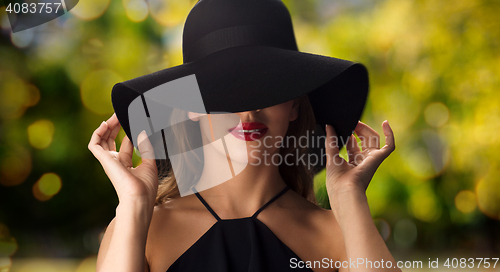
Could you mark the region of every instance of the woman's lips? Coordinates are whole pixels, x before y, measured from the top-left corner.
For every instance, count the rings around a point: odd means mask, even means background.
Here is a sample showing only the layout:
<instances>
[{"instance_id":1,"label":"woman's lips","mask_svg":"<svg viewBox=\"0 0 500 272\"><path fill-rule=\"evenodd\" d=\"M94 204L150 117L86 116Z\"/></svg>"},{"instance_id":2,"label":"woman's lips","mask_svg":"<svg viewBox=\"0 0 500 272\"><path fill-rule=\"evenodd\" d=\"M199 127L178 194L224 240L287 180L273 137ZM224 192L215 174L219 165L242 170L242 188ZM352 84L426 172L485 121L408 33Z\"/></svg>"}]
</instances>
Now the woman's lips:
<instances>
[{"instance_id":1,"label":"woman's lips","mask_svg":"<svg viewBox=\"0 0 500 272\"><path fill-rule=\"evenodd\" d=\"M261 123L257 122L244 122L246 123L241 123L234 127L228 130L232 135L241 140L249 141L253 141L261 138L266 134L268 129L267 126Z\"/></svg>"}]
</instances>

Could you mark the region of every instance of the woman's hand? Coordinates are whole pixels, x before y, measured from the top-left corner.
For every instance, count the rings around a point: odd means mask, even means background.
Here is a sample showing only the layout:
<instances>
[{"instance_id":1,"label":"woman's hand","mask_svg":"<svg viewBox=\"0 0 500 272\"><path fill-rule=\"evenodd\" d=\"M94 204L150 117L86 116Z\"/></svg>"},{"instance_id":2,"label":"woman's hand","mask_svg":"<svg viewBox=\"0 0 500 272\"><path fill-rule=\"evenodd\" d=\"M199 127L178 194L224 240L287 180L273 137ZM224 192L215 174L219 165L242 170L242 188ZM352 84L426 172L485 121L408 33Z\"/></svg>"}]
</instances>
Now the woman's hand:
<instances>
[{"instance_id":1,"label":"woman's hand","mask_svg":"<svg viewBox=\"0 0 500 272\"><path fill-rule=\"evenodd\" d=\"M344 270L353 272L364 271L402 271L396 266L396 262L391 254L373 221L366 197L366 190L376 170L382 162L386 158L394 151L395 147L393 133L387 121L383 121L382 125L386 143L384 147L380 148L380 138L378 133L364 123L359 121L354 131L361 140L361 149L359 148L355 136L351 135L346 145L349 163L339 156L338 139L332 126L326 126L327 137L325 145L327 154L326 179L326 184L332 212L341 229L345 247L340 261L348 263L351 259L366 260L364 263ZM391 263L393 268L370 266L367 261L374 263L380 260Z\"/></svg>"},{"instance_id":2,"label":"woman's hand","mask_svg":"<svg viewBox=\"0 0 500 272\"><path fill-rule=\"evenodd\" d=\"M349 161L348 162L339 156L339 149L337 144L339 140L332 126L327 124L326 128L327 136L325 141L327 157L326 176L326 185L329 196L337 198L346 193L364 194L376 170L382 162L395 149L394 136L392 130L387 121L382 122L386 145L380 149L380 137L378 133L370 127L359 121L354 131L361 140L361 151L354 135L351 135L346 145Z\"/></svg>"},{"instance_id":3,"label":"woman's hand","mask_svg":"<svg viewBox=\"0 0 500 272\"><path fill-rule=\"evenodd\" d=\"M142 202L152 206L155 200L158 188L158 184L157 167L155 162L153 148L144 130L138 137L139 149L143 163L134 168L132 162L133 146L129 138L125 135L118 153L116 147L115 139L120 129L120 125L115 113L107 121L102 123L94 132L89 143L88 148L99 161L103 167L107 175L111 181L117 193L120 202L127 201Z\"/></svg>"}]
</instances>

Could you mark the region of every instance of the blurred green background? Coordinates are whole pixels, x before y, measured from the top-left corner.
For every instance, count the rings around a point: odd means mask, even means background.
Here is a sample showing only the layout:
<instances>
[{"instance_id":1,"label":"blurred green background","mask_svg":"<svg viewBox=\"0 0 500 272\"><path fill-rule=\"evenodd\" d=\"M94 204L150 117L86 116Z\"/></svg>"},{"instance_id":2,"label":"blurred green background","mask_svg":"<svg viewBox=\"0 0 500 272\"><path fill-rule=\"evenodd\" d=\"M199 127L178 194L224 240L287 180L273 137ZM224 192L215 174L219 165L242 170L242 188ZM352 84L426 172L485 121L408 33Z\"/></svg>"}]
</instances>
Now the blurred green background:
<instances>
[{"instance_id":1,"label":"blurred green background","mask_svg":"<svg viewBox=\"0 0 500 272\"><path fill-rule=\"evenodd\" d=\"M500 95L498 91L500 87L500 2L485 0L432 1L428 0L284 0L292 15L297 42L301 51L352 60L366 64L370 73L370 96L361 120L381 133L381 121L388 119L396 136L396 150L379 168L367 191L371 212L381 233L397 260L410 260L453 257L500 257ZM196 0L80 0L79 4L67 14L41 26L12 34L4 5L0 5L0 271L95 271L95 258L103 231L114 215L118 197L99 163L87 148L91 135L101 122L112 115L111 88L115 83L176 65L182 64L182 30L185 19ZM320 204L328 208L324 184L324 172L315 177L315 189ZM125 135L122 129L117 138L120 143ZM134 154L135 164L141 159Z\"/></svg>"}]
</instances>

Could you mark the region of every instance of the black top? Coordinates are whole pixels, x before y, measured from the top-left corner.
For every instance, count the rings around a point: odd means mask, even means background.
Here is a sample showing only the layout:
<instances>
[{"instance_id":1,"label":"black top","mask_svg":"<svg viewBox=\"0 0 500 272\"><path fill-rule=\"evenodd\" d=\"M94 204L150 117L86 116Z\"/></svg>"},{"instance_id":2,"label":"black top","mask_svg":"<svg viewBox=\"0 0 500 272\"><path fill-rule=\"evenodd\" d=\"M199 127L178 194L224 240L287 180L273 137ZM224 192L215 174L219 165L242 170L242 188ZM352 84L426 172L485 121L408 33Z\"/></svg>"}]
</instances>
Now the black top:
<instances>
[{"instance_id":1,"label":"black top","mask_svg":"<svg viewBox=\"0 0 500 272\"><path fill-rule=\"evenodd\" d=\"M203 204L218 221L198 240L175 261L166 272L180 271L185 272L185 271L194 272L200 271L209 272L224 272L229 271L233 272L300 271L313 271L309 268L296 268L295 264L301 260L291 249L278 239L276 235L262 222L255 217L267 206L286 192L290 188L287 186L259 209L250 217L231 219L221 219L195 189L195 194Z\"/></svg>"}]
</instances>

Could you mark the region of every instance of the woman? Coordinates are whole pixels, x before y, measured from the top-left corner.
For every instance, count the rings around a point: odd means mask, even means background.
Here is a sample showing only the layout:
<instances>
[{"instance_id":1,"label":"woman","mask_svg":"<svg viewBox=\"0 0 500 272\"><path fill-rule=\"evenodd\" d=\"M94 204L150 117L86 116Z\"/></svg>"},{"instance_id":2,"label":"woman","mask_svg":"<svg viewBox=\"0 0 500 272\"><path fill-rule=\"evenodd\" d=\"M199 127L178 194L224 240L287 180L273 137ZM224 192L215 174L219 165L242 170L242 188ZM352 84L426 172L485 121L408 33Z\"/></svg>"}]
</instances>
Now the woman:
<instances>
[{"instance_id":1,"label":"woman","mask_svg":"<svg viewBox=\"0 0 500 272\"><path fill-rule=\"evenodd\" d=\"M246 155L227 157L233 175L227 180L210 180L214 176L219 176L219 164L231 152L208 143L215 143L212 120L216 115L199 113L187 110L186 116L199 127L203 141L204 166L197 184L179 196L175 183L179 177L170 164L158 190L158 172L154 149L146 134L142 133L136 138L131 133L131 122L119 107L115 106L116 112L94 132L88 147L102 165L116 190L119 200L115 218L111 221L102 240L97 263L97 271L291 271L400 271L373 223L366 199L365 191L377 167L395 148L392 130L386 120L382 125L387 145L380 148L379 134L362 122L343 126L340 119L360 118L359 105L364 105L364 100L353 95L340 101L326 100L332 86L357 89L356 82L363 81L361 76L344 67L334 75L329 71L330 80L320 88L312 82L320 80L315 74L301 76L304 83L311 78L311 86L288 86L279 99L271 100L274 95L266 95L270 87L257 97L265 107L257 107L259 101L226 101L225 113L240 120L236 128L231 124L226 140L228 147L244 142ZM295 157L307 151L307 147L279 145L288 136L299 138L322 122L335 124L338 130L327 124L324 148L326 152L327 190L332 210L325 210L314 204L311 174L308 162L290 163L261 163L265 157L280 154L282 159L298 150ZM199 10L209 10L211 4L219 10L233 4L246 12L233 18L240 21L252 9L259 11L269 10L273 12L267 19L276 19L280 5L267 0L243 1L214 0L198 2L189 16L195 16ZM221 59L219 54L251 49L248 45L241 49L241 40L229 50L216 50L201 57L195 55L204 50L184 51L186 69L202 69L203 64ZM349 162L339 157L339 148L343 145L345 132L353 129L362 141L360 150L353 135L348 134L346 147L349 155ZM205 79L217 80L200 71L196 71L201 91L215 93ZM133 169L132 160L133 144L130 139L137 139L143 163ZM140 80L118 86L112 92L115 97L139 86ZM219 111L218 104L202 93L207 112ZM342 102L351 112L346 115L326 113L325 107L342 108ZM114 141L121 126L127 133L118 152ZM244 126L254 123L264 124L265 128L250 131ZM262 91L249 83L242 86L253 86L253 96ZM266 62L269 71L273 71L271 59ZM184 44L200 44L191 41L185 36ZM188 18L184 30L194 25ZM244 98L250 92L240 92L238 97ZM277 82L281 80L277 71L273 76ZM268 83L265 79L267 73L262 73L259 78ZM224 100L224 95L217 95L215 100ZM141 92L147 97L144 91L155 86L146 86ZM279 54L291 53L284 48ZM278 6L262 8L271 3ZM291 65L287 74L294 73ZM273 52L269 58L279 55ZM277 24L285 20L278 18ZM240 51L237 55L246 56Z\"/></svg>"}]
</instances>

